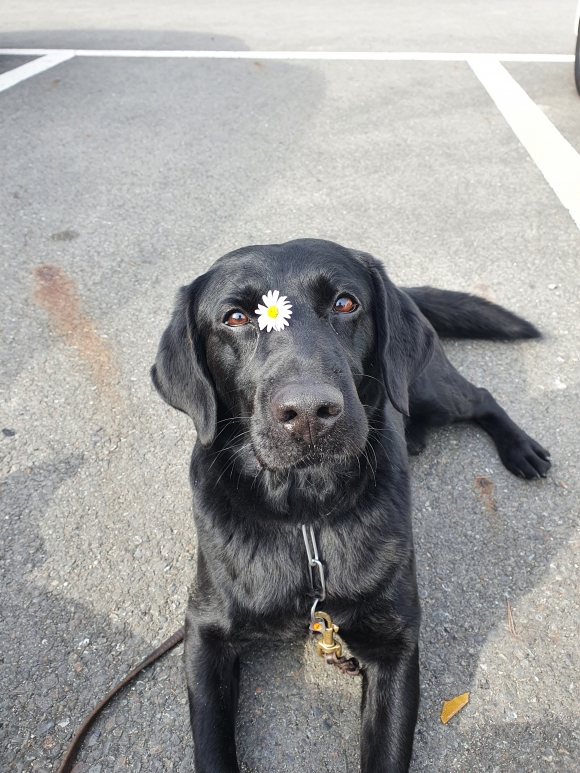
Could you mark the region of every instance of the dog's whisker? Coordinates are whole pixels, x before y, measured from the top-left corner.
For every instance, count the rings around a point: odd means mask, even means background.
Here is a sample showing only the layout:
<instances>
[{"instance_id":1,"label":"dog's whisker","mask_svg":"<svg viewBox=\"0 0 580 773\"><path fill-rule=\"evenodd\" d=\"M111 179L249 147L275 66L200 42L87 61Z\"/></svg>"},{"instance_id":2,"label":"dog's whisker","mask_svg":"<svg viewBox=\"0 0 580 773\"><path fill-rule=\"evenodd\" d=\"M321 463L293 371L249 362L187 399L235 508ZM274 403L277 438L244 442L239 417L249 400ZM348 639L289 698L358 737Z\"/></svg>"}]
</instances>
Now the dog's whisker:
<instances>
[{"instance_id":1,"label":"dog's whisker","mask_svg":"<svg viewBox=\"0 0 580 773\"><path fill-rule=\"evenodd\" d=\"M371 471L373 478L375 487L376 485L376 481L375 470L366 452L366 449L364 449L363 448L362 455L365 459Z\"/></svg>"},{"instance_id":2,"label":"dog's whisker","mask_svg":"<svg viewBox=\"0 0 580 773\"><path fill-rule=\"evenodd\" d=\"M240 447L232 456L228 461L217 480L214 486L214 489L218 485L220 481L223 476L229 469L233 467L238 456L245 450L251 446L248 442Z\"/></svg>"},{"instance_id":3,"label":"dog's whisker","mask_svg":"<svg viewBox=\"0 0 580 773\"><path fill-rule=\"evenodd\" d=\"M377 438L376 437L372 440L374 440L374 442L378 443L387 457L388 455L388 453L385 447L381 441Z\"/></svg>"},{"instance_id":4,"label":"dog's whisker","mask_svg":"<svg viewBox=\"0 0 580 773\"><path fill-rule=\"evenodd\" d=\"M225 451L235 447L235 441L240 438L251 433L251 430L244 430L241 432L236 434L236 435L229 439L229 441L231 444L214 452L208 453L209 458L210 457L218 455Z\"/></svg>"},{"instance_id":5,"label":"dog's whisker","mask_svg":"<svg viewBox=\"0 0 580 773\"><path fill-rule=\"evenodd\" d=\"M215 422L218 424L226 422L224 425L216 435L213 442L215 442L230 425L235 425L237 418L244 418L242 417L233 417Z\"/></svg>"},{"instance_id":6,"label":"dog's whisker","mask_svg":"<svg viewBox=\"0 0 580 773\"><path fill-rule=\"evenodd\" d=\"M245 419L249 420L253 417L250 415L240 415L238 416L230 416L223 419L217 421L216 424L219 424L235 420ZM241 391L239 390L231 390L234 391Z\"/></svg>"},{"instance_id":7,"label":"dog's whisker","mask_svg":"<svg viewBox=\"0 0 580 773\"><path fill-rule=\"evenodd\" d=\"M248 435L251 430L247 429L230 439L231 443L232 442L243 435ZM218 451L214 451L208 456L214 456L223 452L225 448L222 448ZM216 436L214 442L215 442L224 430L222 429ZM232 446L227 446L226 448L232 448Z\"/></svg>"},{"instance_id":8,"label":"dog's whisker","mask_svg":"<svg viewBox=\"0 0 580 773\"><path fill-rule=\"evenodd\" d=\"M359 377L358 376L367 378L375 380L385 388L386 391L386 386L383 381L375 377L368 374L362 373L353 373L351 374L355 377Z\"/></svg>"},{"instance_id":9,"label":"dog's whisker","mask_svg":"<svg viewBox=\"0 0 580 773\"><path fill-rule=\"evenodd\" d=\"M218 451L208 455L209 457L213 456L214 458L209 467L210 470L219 458L221 454L223 454L232 449L236 448L238 444L232 441L232 444L223 448ZM231 440L237 440L245 435L250 434L249 431L244 431L246 432L241 433Z\"/></svg>"},{"instance_id":10,"label":"dog's whisker","mask_svg":"<svg viewBox=\"0 0 580 773\"><path fill-rule=\"evenodd\" d=\"M402 434L401 431L395 427L389 425L381 427L369 427L369 433L375 433L379 434L382 433L395 435L400 438L404 441L405 439L404 434L404 430Z\"/></svg>"}]
</instances>

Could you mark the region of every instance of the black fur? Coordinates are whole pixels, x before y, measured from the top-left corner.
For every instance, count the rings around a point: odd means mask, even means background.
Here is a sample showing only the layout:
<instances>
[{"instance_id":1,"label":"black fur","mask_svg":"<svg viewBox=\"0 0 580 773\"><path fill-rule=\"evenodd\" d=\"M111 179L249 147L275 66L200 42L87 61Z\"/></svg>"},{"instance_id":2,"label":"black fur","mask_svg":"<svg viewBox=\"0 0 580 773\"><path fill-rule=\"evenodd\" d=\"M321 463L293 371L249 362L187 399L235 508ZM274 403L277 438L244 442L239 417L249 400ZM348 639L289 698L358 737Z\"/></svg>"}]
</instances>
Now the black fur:
<instances>
[{"instance_id":1,"label":"black fur","mask_svg":"<svg viewBox=\"0 0 580 773\"><path fill-rule=\"evenodd\" d=\"M479 297L466 293L442 290L426 286L414 288L402 288L411 297L420 310L441 336L506 341L537 338L541 337L540 332L530 323L498 305Z\"/></svg>"},{"instance_id":2,"label":"black fur","mask_svg":"<svg viewBox=\"0 0 580 773\"><path fill-rule=\"evenodd\" d=\"M151 377L166 402L190 414L199 432L190 467L198 545L197 579L186 616L186 665L197 773L235 773L238 769L234 732L241 652L256 639L306 635L313 596L299 524L313 525L327 578L327 598L322 607L340 627L340 634L363 667L361 758L362 773L399 773L408 769L419 700L418 640L420 613L415 573L403 415L408 446L414 453L423 445L426 426L474 418L492 435L504 463L513 473L529 477L545 474L549 467L548 454L511 421L487 391L471 386L448 362L433 328L414 303L417 292L397 290L375 258L325 241L305 239L278 245L248 247L222 257L207 273L182 290L171 322L164 334ZM254 312L264 293L276 289L287 296L294 309L289 327L280 332L259 332ZM491 304L483 327L513 336L513 315ZM432 311L440 291L430 290L418 299L438 327L442 312ZM358 305L349 314L338 310L335 301L346 294ZM247 315L247 323L234 328L224 323L236 309ZM455 294L449 295L445 319L452 319Z\"/></svg>"}]
</instances>

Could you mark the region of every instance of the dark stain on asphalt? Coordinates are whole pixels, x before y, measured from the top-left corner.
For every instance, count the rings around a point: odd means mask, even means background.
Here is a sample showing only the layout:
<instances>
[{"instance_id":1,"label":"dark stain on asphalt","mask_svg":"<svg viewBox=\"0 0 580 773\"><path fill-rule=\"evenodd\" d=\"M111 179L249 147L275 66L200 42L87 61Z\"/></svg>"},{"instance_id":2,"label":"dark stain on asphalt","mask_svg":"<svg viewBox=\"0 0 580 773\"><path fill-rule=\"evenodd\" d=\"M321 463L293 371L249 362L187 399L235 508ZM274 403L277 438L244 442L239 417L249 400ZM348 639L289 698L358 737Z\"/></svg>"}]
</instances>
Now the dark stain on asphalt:
<instances>
[{"instance_id":1,"label":"dark stain on asphalt","mask_svg":"<svg viewBox=\"0 0 580 773\"><path fill-rule=\"evenodd\" d=\"M80 356L89 366L93 380L102 389L111 390L118 379L117 370L114 364L112 354L108 345L95 330L91 319L84 314L80 298L75 283L60 266L52 264L40 264L33 269L36 285L33 300L47 312L50 324L54 331L62 337L67 345L75 348Z\"/></svg>"},{"instance_id":2,"label":"dark stain on asphalt","mask_svg":"<svg viewBox=\"0 0 580 773\"><path fill-rule=\"evenodd\" d=\"M49 237L51 241L63 242L67 242L72 241L78 238L80 234L76 230L68 229L60 232L54 233Z\"/></svg>"},{"instance_id":3,"label":"dark stain on asphalt","mask_svg":"<svg viewBox=\"0 0 580 773\"><path fill-rule=\"evenodd\" d=\"M497 516L498 510L494 494L494 483L488 476L477 476L475 480L477 491L486 510L493 516Z\"/></svg>"}]
</instances>

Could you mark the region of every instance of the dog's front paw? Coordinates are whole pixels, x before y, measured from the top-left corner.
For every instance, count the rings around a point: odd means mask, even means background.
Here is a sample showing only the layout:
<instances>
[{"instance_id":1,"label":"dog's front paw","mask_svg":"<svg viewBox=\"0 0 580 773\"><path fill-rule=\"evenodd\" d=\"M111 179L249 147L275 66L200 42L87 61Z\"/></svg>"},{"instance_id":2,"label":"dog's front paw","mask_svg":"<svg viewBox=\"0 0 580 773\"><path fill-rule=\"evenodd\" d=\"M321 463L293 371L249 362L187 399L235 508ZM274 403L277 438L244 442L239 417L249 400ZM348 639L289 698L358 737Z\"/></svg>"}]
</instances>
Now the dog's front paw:
<instances>
[{"instance_id":1,"label":"dog's front paw","mask_svg":"<svg viewBox=\"0 0 580 773\"><path fill-rule=\"evenodd\" d=\"M551 466L550 453L525 433L522 433L510 438L510 442L498 449L500 457L505 467L516 476L529 479L545 477Z\"/></svg>"},{"instance_id":2,"label":"dog's front paw","mask_svg":"<svg viewBox=\"0 0 580 773\"><path fill-rule=\"evenodd\" d=\"M405 438L408 455L418 455L423 452L427 444L427 429L424 423L412 418L407 421L405 428Z\"/></svg>"}]
</instances>

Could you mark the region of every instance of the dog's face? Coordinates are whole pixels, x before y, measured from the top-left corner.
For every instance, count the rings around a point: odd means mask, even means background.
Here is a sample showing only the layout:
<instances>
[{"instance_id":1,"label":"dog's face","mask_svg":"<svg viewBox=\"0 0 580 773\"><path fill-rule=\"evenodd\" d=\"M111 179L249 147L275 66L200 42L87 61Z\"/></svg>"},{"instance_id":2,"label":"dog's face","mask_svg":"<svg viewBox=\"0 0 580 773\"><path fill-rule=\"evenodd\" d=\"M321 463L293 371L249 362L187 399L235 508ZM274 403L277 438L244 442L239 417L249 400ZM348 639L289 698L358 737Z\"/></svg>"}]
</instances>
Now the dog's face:
<instances>
[{"instance_id":1,"label":"dog's face","mask_svg":"<svg viewBox=\"0 0 580 773\"><path fill-rule=\"evenodd\" d=\"M372 315L372 286L364 267L336 250L332 258L320 252L281 247L247 252L223 258L209 275L197 309L197 320L205 340L207 362L219 400L232 416L240 416L250 432L251 448L261 467L275 471L319 462L332 463L346 457L359 456L367 443L368 423L359 392L374 344L374 329ZM292 304L292 316L283 331L260 331L255 311L267 290L277 290Z\"/></svg>"},{"instance_id":2,"label":"dog's face","mask_svg":"<svg viewBox=\"0 0 580 773\"><path fill-rule=\"evenodd\" d=\"M369 431L369 416L383 401L385 387L396 408L406 411L408 382L429 360L433 336L404 296L388 281L379 263L369 256L320 240L300 240L280 245L248 247L220 258L209 271L182 291L173 319L164 335L152 374L154 382L166 401L193 416L202 446L211 446L220 431L221 422L236 421L243 429L242 442L259 468L277 471L314 465L335 465L363 454ZM260 330L256 310L264 295L271 290L286 296L293 309L288 326L280 331Z\"/></svg>"}]
</instances>

